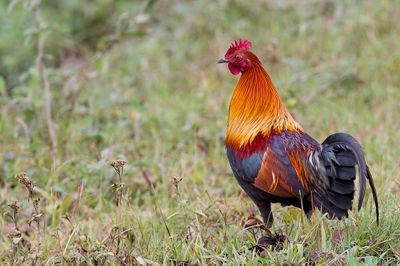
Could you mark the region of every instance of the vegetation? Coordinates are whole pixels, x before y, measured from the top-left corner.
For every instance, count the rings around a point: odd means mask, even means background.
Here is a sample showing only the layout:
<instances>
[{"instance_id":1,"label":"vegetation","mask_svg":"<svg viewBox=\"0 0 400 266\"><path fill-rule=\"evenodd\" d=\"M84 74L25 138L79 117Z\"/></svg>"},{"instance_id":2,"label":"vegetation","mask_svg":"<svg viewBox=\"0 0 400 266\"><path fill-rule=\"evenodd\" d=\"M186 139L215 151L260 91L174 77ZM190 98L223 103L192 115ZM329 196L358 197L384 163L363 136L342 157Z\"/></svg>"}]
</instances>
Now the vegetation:
<instances>
[{"instance_id":1,"label":"vegetation","mask_svg":"<svg viewBox=\"0 0 400 266\"><path fill-rule=\"evenodd\" d=\"M255 265L259 264L374 265L395 265L400 261L400 156L398 150L400 143L400 52L398 41L400 30L400 1L243 1L113 1L109 0L81 1L56 1L16 0L0 4L0 185L0 264L87 264L92 265L127 264L174 264L178 265L229 264ZM319 213L310 221L296 208L274 206L275 222L271 232L283 232L288 238L282 245L261 251L254 247L259 237L266 233L258 223L259 214L250 200L242 193L229 168L223 144L229 100L237 80L224 67L216 65L232 40L245 37L253 42L253 50L260 56L291 112L310 134L320 141L333 132L341 131L353 134L362 144L377 186L381 210L381 224L376 224L371 194L368 189L363 209L343 221L328 220ZM52 124L56 130L57 146L53 153L45 107L50 100ZM45 70L41 75L37 45L38 37L44 44L42 62ZM49 82L52 97L45 100L44 79ZM35 26L35 7L41 12L39 27Z\"/></svg>"}]
</instances>

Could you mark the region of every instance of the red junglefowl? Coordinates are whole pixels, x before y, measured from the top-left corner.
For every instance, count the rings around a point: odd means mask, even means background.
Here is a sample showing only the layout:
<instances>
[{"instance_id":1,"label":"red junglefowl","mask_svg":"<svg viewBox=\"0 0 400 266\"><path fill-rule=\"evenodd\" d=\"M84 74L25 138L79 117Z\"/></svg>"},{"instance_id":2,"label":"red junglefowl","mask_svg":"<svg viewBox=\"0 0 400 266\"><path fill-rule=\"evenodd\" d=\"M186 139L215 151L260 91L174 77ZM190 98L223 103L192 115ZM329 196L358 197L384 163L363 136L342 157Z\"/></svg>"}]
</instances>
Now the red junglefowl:
<instances>
[{"instance_id":1,"label":"red junglefowl","mask_svg":"<svg viewBox=\"0 0 400 266\"><path fill-rule=\"evenodd\" d=\"M271 79L257 56L250 51L251 43L245 39L234 42L226 52L224 59L219 60L218 63L226 63L230 72L234 75L241 74L230 103L225 144L230 165L237 180L241 187L254 202L258 208L266 225L271 227L273 219L271 211L271 203L280 203L284 206L290 205L301 208L309 217L314 209L319 209L331 218L341 218L348 215L348 211L351 210L355 191L356 165L359 170L360 186L359 191L358 210L362 205L368 178L376 208L376 219L379 224L379 212L377 196L372 177L359 144L352 136L344 133L338 133L331 135L321 144L305 133L300 124L294 120L281 99Z\"/></svg>"}]
</instances>

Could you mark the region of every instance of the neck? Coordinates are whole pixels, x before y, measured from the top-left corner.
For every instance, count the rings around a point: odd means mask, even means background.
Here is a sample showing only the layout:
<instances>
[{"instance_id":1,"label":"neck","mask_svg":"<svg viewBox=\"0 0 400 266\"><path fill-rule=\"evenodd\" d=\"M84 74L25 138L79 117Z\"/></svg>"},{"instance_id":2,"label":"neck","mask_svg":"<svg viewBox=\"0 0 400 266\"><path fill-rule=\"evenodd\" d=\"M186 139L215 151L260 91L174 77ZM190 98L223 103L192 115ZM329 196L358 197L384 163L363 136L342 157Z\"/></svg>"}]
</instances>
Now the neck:
<instances>
[{"instance_id":1,"label":"neck","mask_svg":"<svg viewBox=\"0 0 400 266\"><path fill-rule=\"evenodd\" d=\"M249 55L253 65L241 75L232 97L230 105L228 118L226 144L236 149L239 149L251 143L257 135L261 134L267 136L273 132L281 132L285 130L294 131L303 131L302 127L293 119L280 98L276 89L271 79L256 56L252 54Z\"/></svg>"}]
</instances>

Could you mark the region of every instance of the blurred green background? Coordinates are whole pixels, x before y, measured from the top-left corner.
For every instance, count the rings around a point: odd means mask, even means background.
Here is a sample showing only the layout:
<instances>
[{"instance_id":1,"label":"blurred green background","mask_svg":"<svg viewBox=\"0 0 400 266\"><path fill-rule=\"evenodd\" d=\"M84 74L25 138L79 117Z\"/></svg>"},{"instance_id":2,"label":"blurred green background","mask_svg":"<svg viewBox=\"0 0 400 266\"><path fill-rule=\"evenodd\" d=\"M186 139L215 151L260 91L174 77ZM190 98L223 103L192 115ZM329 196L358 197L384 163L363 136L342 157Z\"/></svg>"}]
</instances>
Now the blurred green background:
<instances>
[{"instance_id":1,"label":"blurred green background","mask_svg":"<svg viewBox=\"0 0 400 266\"><path fill-rule=\"evenodd\" d=\"M57 134L58 149L53 157L45 118L43 85L35 61L37 55L34 7L39 2L35 0L0 1L0 209L5 212L10 201L19 200L21 205L20 224L26 223L32 210L24 188L14 178L17 172L25 171L40 189L44 233L24 233L25 244L18 243L16 252L7 236L10 220L0 215L3 235L0 239L1 262L24 262L101 263L103 259L119 265L127 257L138 262L210 264L257 264L266 260L273 264L290 263L340 263L356 265L362 261L377 265L383 262L394 263L399 260L400 218L399 181L400 156L397 148L400 144L400 1L344 1L340 0L308 1L214 0L196 1L173 0L165 1L111 0L71 1L53 0L40 2L41 22L40 32L44 45L44 60L52 94L52 115ZM361 142L376 181L382 210L382 226L374 225L370 193L363 210L342 223L322 219L314 227L302 219L299 210L276 206L274 230L283 230L289 237L281 251L268 251L262 258L250 249L257 239L241 226L252 212L258 215L249 199L242 193L228 166L223 144L229 100L237 80L224 67L216 64L234 39L245 38L253 43L253 50L261 59L291 112L309 133L320 141L333 132L342 131L352 134ZM108 161L116 159L128 160L124 176L125 192L122 206L116 207L114 203L115 191L110 187L117 179ZM107 238L116 227L126 229L135 236L110 243ZM173 182L173 177L183 178L176 187ZM72 226L64 218L73 214ZM155 184L155 190L149 189L148 182Z\"/></svg>"}]
</instances>

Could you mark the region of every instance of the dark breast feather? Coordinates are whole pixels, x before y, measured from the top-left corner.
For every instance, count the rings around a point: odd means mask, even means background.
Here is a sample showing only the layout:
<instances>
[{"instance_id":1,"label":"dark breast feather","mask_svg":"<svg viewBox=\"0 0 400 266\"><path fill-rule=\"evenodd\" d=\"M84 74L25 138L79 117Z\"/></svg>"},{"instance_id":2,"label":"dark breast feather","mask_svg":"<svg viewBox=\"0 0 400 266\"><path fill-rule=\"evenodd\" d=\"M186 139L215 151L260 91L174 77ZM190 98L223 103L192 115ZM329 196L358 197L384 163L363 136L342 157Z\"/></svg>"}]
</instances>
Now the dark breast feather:
<instances>
[{"instance_id":1,"label":"dark breast feather","mask_svg":"<svg viewBox=\"0 0 400 266\"><path fill-rule=\"evenodd\" d=\"M234 174L236 178L239 178L247 182L253 183L260 169L262 162L265 150L267 146L270 141L270 139L259 134L251 143L238 150L234 150L231 146L227 146L227 153L228 159Z\"/></svg>"}]
</instances>

